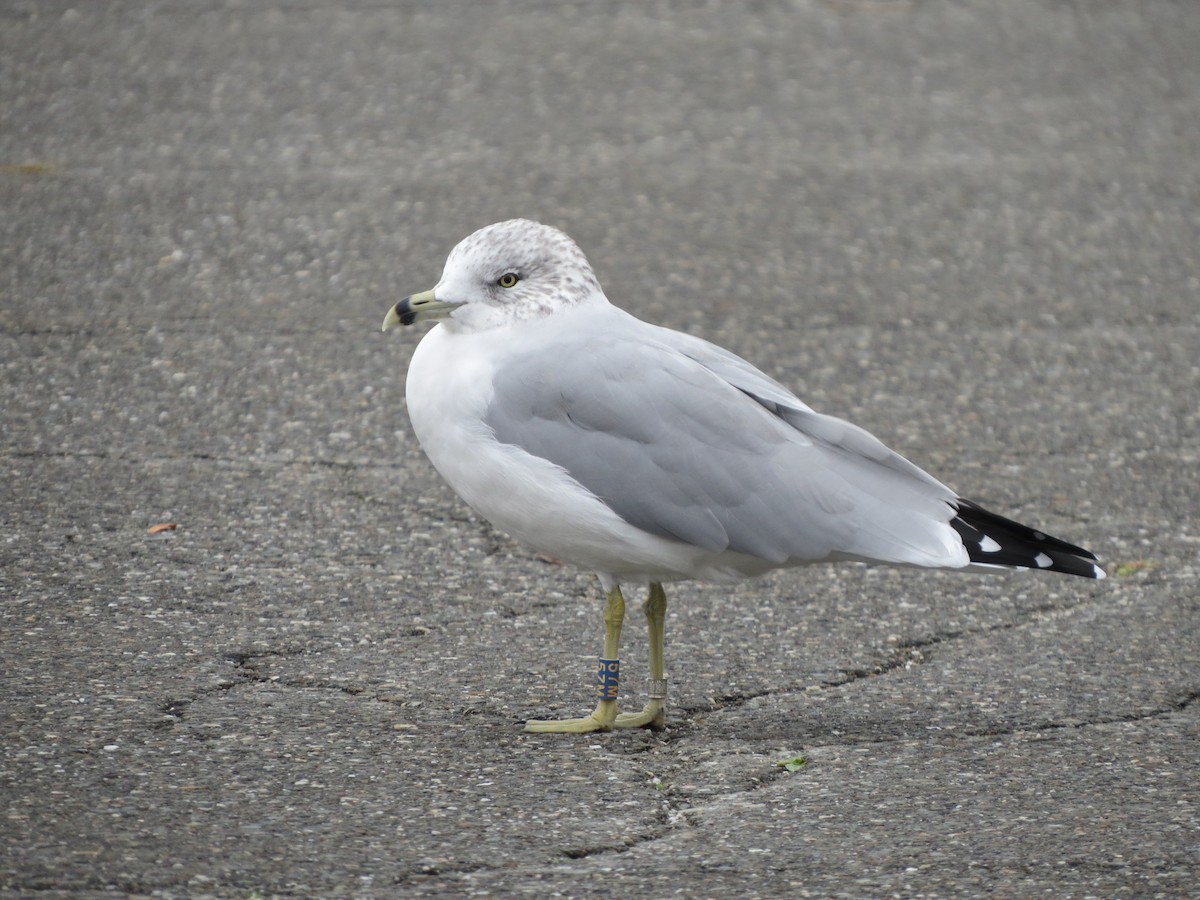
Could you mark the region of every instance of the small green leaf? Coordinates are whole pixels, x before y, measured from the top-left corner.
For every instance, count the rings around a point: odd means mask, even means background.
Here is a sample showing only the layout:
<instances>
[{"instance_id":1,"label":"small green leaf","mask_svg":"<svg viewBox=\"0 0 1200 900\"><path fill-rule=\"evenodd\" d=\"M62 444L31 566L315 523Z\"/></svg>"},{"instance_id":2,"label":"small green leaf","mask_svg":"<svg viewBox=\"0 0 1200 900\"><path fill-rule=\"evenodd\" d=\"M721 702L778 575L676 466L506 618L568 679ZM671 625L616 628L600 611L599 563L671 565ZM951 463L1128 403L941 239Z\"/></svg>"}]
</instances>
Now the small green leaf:
<instances>
[{"instance_id":1,"label":"small green leaf","mask_svg":"<svg viewBox=\"0 0 1200 900\"><path fill-rule=\"evenodd\" d=\"M796 755L790 758L778 761L775 765L786 769L789 773L797 771L807 764L807 759L803 756Z\"/></svg>"},{"instance_id":2,"label":"small green leaf","mask_svg":"<svg viewBox=\"0 0 1200 900\"><path fill-rule=\"evenodd\" d=\"M1128 577L1138 572L1156 568L1156 562L1146 559L1138 559L1120 563L1114 568L1114 574L1118 577Z\"/></svg>"}]
</instances>

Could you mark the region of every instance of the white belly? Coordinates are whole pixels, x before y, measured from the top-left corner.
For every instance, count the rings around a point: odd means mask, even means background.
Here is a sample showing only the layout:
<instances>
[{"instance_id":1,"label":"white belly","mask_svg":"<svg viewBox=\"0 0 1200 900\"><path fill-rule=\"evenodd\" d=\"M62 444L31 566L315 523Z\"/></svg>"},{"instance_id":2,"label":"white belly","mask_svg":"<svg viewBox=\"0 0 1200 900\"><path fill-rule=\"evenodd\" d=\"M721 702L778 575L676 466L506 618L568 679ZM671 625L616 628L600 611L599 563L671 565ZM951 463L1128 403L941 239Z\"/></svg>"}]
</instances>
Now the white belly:
<instances>
[{"instance_id":1,"label":"white belly","mask_svg":"<svg viewBox=\"0 0 1200 900\"><path fill-rule=\"evenodd\" d=\"M498 361L495 348L505 346L492 330L485 344L468 333L454 333L439 324L423 338L413 356L405 383L408 412L418 441L436 469L465 502L495 526L544 553L598 573L604 582L639 582L697 577L721 580L766 570L770 566L739 554L711 554L693 546L655 536L631 526L556 465L513 446L499 443L482 419L493 398L492 376Z\"/></svg>"}]
</instances>

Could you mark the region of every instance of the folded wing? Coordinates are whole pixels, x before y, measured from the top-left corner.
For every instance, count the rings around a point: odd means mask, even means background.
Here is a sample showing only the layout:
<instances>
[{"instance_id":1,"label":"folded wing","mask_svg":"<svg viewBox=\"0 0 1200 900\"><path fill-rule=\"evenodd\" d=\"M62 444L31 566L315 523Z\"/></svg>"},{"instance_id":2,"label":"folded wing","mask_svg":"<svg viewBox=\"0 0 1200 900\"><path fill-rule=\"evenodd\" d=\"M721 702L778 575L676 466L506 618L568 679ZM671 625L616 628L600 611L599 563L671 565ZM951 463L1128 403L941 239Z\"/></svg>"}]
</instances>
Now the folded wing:
<instances>
[{"instance_id":1,"label":"folded wing","mask_svg":"<svg viewBox=\"0 0 1200 900\"><path fill-rule=\"evenodd\" d=\"M557 464L629 523L653 535L677 540L714 552L733 550L781 566L836 557L925 566L963 567L970 561L960 536L949 524L956 512L954 493L857 426L813 411L791 393L743 360L703 341L634 321L638 327L562 338L556 347L509 358L495 375L495 399L484 418L499 440Z\"/></svg>"}]
</instances>

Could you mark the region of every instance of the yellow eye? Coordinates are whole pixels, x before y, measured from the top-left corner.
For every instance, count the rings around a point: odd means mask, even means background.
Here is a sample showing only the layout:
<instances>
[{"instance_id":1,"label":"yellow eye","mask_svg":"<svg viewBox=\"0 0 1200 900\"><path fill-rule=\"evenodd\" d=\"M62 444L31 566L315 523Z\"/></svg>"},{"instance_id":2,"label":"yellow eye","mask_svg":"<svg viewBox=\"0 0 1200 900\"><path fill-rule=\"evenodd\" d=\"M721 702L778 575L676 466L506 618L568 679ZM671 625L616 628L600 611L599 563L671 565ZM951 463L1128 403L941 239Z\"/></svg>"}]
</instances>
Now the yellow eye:
<instances>
[{"instance_id":1,"label":"yellow eye","mask_svg":"<svg viewBox=\"0 0 1200 900\"><path fill-rule=\"evenodd\" d=\"M519 276L514 273L510 272L501 275L497 281L498 285L504 288L510 288L515 286L519 280Z\"/></svg>"}]
</instances>

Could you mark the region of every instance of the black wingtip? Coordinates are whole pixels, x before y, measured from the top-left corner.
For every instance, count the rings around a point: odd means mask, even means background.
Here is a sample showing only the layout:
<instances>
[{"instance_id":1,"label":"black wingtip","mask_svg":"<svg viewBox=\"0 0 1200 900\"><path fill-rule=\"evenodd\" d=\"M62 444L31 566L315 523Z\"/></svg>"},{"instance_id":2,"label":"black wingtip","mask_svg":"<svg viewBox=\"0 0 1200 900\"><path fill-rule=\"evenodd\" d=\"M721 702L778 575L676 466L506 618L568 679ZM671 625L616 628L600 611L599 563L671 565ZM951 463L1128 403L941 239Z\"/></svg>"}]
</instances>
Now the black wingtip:
<instances>
[{"instance_id":1,"label":"black wingtip","mask_svg":"<svg viewBox=\"0 0 1200 900\"><path fill-rule=\"evenodd\" d=\"M1096 563L1097 556L1087 550L1010 519L991 512L968 500L959 498L956 502L957 515L950 522L960 536L972 562L982 565L1051 571L1095 579L1106 578L1104 570Z\"/></svg>"}]
</instances>

